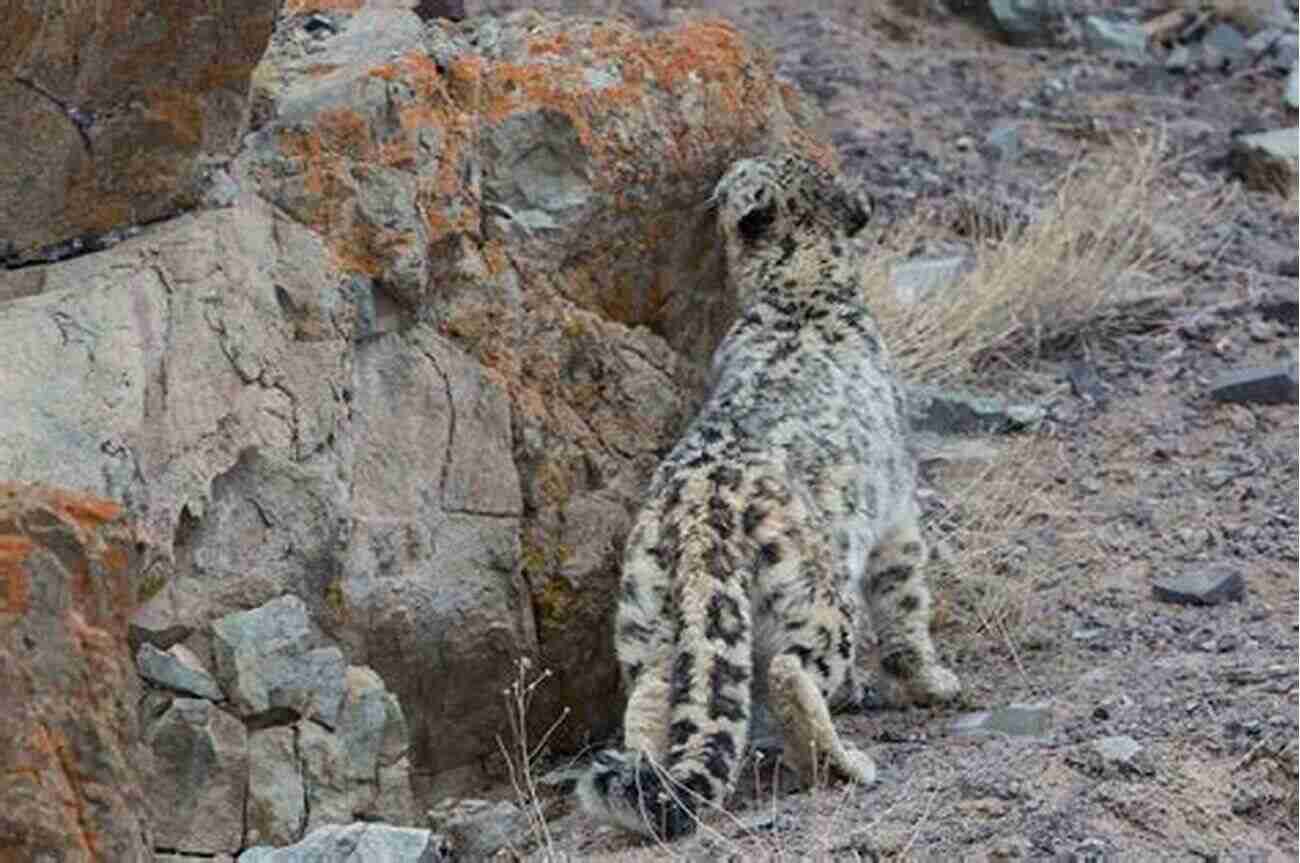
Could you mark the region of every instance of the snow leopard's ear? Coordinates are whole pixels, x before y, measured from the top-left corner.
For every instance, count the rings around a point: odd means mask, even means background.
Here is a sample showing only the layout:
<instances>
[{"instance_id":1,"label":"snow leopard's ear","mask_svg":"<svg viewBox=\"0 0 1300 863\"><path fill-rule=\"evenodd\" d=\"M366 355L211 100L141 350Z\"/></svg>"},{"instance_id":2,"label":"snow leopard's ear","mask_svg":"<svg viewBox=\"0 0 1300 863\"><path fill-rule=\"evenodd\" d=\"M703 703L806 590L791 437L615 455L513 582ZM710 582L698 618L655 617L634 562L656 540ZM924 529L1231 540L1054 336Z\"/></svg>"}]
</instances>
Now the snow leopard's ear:
<instances>
[{"instance_id":1,"label":"snow leopard's ear","mask_svg":"<svg viewBox=\"0 0 1300 863\"><path fill-rule=\"evenodd\" d=\"M866 225L870 219L871 207L870 199L864 191L850 186L842 180L836 180L835 191L832 207L839 222L843 227L847 236L852 237L859 233Z\"/></svg>"}]
</instances>

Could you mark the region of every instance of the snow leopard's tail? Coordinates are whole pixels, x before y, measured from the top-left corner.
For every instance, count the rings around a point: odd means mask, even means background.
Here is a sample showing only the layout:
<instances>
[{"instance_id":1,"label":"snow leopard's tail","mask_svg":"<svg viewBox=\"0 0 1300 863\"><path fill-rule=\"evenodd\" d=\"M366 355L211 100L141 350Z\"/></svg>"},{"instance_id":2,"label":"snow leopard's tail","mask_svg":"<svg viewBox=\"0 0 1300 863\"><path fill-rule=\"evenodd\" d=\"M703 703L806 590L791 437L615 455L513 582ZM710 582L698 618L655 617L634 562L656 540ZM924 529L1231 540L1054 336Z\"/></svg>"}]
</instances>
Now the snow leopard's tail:
<instances>
[{"instance_id":1,"label":"snow leopard's tail","mask_svg":"<svg viewBox=\"0 0 1300 863\"><path fill-rule=\"evenodd\" d=\"M659 670L664 680L639 679L631 685L659 687L661 699L633 697L625 722L625 731L644 719L633 714L637 704L667 701L666 719L657 719L663 741L659 754L625 750L606 751L598 755L590 772L579 782L578 793L585 810L594 817L665 841L694 830L698 812L723 803L732 790L747 740L751 707L752 639L747 575L740 570L750 565L735 510L720 500L702 507L701 521L685 532L671 580L679 616L672 651ZM656 673L645 669L641 677Z\"/></svg>"}]
</instances>

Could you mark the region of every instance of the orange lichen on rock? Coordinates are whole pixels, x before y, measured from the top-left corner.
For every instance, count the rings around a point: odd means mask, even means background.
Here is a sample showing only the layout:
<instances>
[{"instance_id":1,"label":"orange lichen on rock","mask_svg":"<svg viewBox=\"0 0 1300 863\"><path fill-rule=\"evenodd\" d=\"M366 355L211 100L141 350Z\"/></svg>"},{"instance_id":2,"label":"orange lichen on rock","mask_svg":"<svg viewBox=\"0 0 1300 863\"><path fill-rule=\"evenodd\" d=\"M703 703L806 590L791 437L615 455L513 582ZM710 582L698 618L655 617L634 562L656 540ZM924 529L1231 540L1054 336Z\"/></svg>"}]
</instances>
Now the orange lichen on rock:
<instances>
[{"instance_id":1,"label":"orange lichen on rock","mask_svg":"<svg viewBox=\"0 0 1300 863\"><path fill-rule=\"evenodd\" d=\"M36 545L26 536L8 534L0 536L0 614L22 614L28 609L30 598L30 583L24 563Z\"/></svg>"},{"instance_id":2,"label":"orange lichen on rock","mask_svg":"<svg viewBox=\"0 0 1300 863\"><path fill-rule=\"evenodd\" d=\"M110 500L87 495L79 495L56 489L49 492L51 502L56 510L85 529L94 529L119 517L123 511L122 506Z\"/></svg>"}]
</instances>

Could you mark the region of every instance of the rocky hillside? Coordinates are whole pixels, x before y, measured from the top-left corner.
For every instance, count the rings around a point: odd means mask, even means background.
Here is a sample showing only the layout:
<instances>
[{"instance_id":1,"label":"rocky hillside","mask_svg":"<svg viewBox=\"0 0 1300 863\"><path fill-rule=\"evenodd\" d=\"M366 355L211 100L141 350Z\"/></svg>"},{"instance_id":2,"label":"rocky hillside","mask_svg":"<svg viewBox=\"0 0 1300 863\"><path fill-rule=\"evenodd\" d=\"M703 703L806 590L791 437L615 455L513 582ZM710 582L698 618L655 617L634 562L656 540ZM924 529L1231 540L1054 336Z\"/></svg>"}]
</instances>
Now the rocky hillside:
<instances>
[{"instance_id":1,"label":"rocky hillside","mask_svg":"<svg viewBox=\"0 0 1300 863\"><path fill-rule=\"evenodd\" d=\"M878 273L864 277L911 375L940 597L935 636L968 685L958 709L844 716L844 727L884 768L876 788L786 794L780 774L754 770L733 809L673 852L744 859L1294 859L1296 851L1296 9L1282 1L1226 4L832 2L805 8L755 0L615 4L567 3L239 0L197 15L164 3L20 3L0 44L0 154L0 643L0 860L424 860L514 855L657 858L666 851L593 829L567 808L572 756L616 731L621 708L608 624L622 541L645 480L700 398L708 356L732 317L704 199L736 157L793 148L857 178L874 199ZM1009 284L1026 298L1001 342L954 312ZM1098 206L1070 208L1070 176L1103 178ZM1049 233L1115 203L1139 218ZM1107 196L1102 164L1152 167ZM1092 280L1046 263L1086 259Z\"/></svg>"}]
</instances>

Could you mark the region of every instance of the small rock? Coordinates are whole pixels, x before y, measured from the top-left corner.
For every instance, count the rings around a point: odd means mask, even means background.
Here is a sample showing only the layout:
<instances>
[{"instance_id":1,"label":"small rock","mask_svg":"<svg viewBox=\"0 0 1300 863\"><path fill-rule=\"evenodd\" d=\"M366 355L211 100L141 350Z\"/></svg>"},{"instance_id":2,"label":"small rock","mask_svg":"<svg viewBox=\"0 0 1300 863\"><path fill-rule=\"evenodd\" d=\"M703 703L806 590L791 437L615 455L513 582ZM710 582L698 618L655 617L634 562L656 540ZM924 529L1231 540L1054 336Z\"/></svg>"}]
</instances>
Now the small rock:
<instances>
[{"instance_id":1,"label":"small rock","mask_svg":"<svg viewBox=\"0 0 1300 863\"><path fill-rule=\"evenodd\" d=\"M1294 66L1288 74L1284 86L1284 103L1293 110L1300 109L1300 81L1297 76L1298 70Z\"/></svg>"},{"instance_id":2,"label":"small rock","mask_svg":"<svg viewBox=\"0 0 1300 863\"><path fill-rule=\"evenodd\" d=\"M295 845L279 848L263 846L246 849L237 859L237 863L435 863L445 859L440 837L426 829L405 828L375 823L353 823L346 825L328 825L312 832Z\"/></svg>"},{"instance_id":3,"label":"small rock","mask_svg":"<svg viewBox=\"0 0 1300 863\"><path fill-rule=\"evenodd\" d=\"M1295 33L1287 33L1283 32L1272 45L1270 55L1273 67L1278 70L1289 72L1297 67L1297 54L1300 50L1300 37Z\"/></svg>"},{"instance_id":4,"label":"small rock","mask_svg":"<svg viewBox=\"0 0 1300 863\"><path fill-rule=\"evenodd\" d=\"M441 18L447 19L451 21L462 21L466 16L465 0L418 0L412 10L425 22Z\"/></svg>"},{"instance_id":5,"label":"small rock","mask_svg":"<svg viewBox=\"0 0 1300 863\"><path fill-rule=\"evenodd\" d=\"M1185 71L1193 65L1193 58L1191 49L1185 45L1177 45L1171 50L1167 56L1164 64L1167 71L1174 72L1181 72Z\"/></svg>"},{"instance_id":6,"label":"small rock","mask_svg":"<svg viewBox=\"0 0 1300 863\"><path fill-rule=\"evenodd\" d=\"M973 265L973 260L963 255L937 258L921 258L899 262L891 267L889 276L890 284L898 301L909 306L931 297L938 292L955 284Z\"/></svg>"},{"instance_id":7,"label":"small rock","mask_svg":"<svg viewBox=\"0 0 1300 863\"><path fill-rule=\"evenodd\" d=\"M1266 343L1273 340L1275 336L1273 328L1262 321L1256 320L1252 320L1247 323L1248 336L1254 341L1261 343Z\"/></svg>"},{"instance_id":8,"label":"small rock","mask_svg":"<svg viewBox=\"0 0 1300 863\"><path fill-rule=\"evenodd\" d=\"M1130 736L1110 736L1094 741L1093 748L1106 762L1131 762L1142 750L1141 745Z\"/></svg>"},{"instance_id":9,"label":"small rock","mask_svg":"<svg viewBox=\"0 0 1300 863\"><path fill-rule=\"evenodd\" d=\"M1300 157L1300 128L1292 127L1254 134L1240 135L1233 138L1229 155L1229 163L1233 174L1242 177L1247 187L1257 191L1273 191L1284 196L1295 194L1297 162Z\"/></svg>"},{"instance_id":10,"label":"small rock","mask_svg":"<svg viewBox=\"0 0 1300 863\"><path fill-rule=\"evenodd\" d=\"M141 646L135 658L142 678L164 687L214 701L222 701L224 697L216 682L203 667L198 657L182 645L176 644L167 652L159 650L151 644L146 643Z\"/></svg>"},{"instance_id":11,"label":"small rock","mask_svg":"<svg viewBox=\"0 0 1300 863\"><path fill-rule=\"evenodd\" d=\"M907 398L912 428L918 431L926 431L942 434L974 434L1028 430L1036 428L1046 416L1046 410L1039 405L1023 403L1009 403L997 398L962 391L920 386L908 387Z\"/></svg>"},{"instance_id":12,"label":"small rock","mask_svg":"<svg viewBox=\"0 0 1300 863\"><path fill-rule=\"evenodd\" d=\"M1105 390L1095 369L1082 361L1071 365L1066 374L1072 391L1075 396L1089 402L1096 403L1104 400Z\"/></svg>"},{"instance_id":13,"label":"small rock","mask_svg":"<svg viewBox=\"0 0 1300 863\"><path fill-rule=\"evenodd\" d=\"M1245 41L1245 51L1255 57L1263 56L1271 51L1278 38L1282 35L1282 31L1276 28L1267 27L1256 32Z\"/></svg>"},{"instance_id":14,"label":"small rock","mask_svg":"<svg viewBox=\"0 0 1300 863\"><path fill-rule=\"evenodd\" d=\"M1099 16L1088 16L1084 22L1084 35L1087 46L1094 51L1119 53L1135 58L1145 57L1148 36L1144 28L1136 23L1113 20Z\"/></svg>"},{"instance_id":15,"label":"small rock","mask_svg":"<svg viewBox=\"0 0 1300 863\"><path fill-rule=\"evenodd\" d=\"M1210 392L1211 397L1218 401L1244 403L1251 402L1270 404L1296 403L1299 397L1296 365L1292 364L1263 368L1247 368L1226 373L1218 378L1212 386Z\"/></svg>"},{"instance_id":16,"label":"small rock","mask_svg":"<svg viewBox=\"0 0 1300 863\"><path fill-rule=\"evenodd\" d=\"M214 649L217 676L242 716L253 716L273 710L286 710L303 717L314 718L330 728L336 727L339 710L344 694L346 665L338 647L316 647L305 604L297 596L285 595L252 610L228 615L213 623Z\"/></svg>"},{"instance_id":17,"label":"small rock","mask_svg":"<svg viewBox=\"0 0 1300 863\"><path fill-rule=\"evenodd\" d=\"M207 175L201 195L202 202L205 206L216 208L224 208L232 206L238 197L241 188L225 169L217 168Z\"/></svg>"},{"instance_id":18,"label":"small rock","mask_svg":"<svg viewBox=\"0 0 1300 863\"><path fill-rule=\"evenodd\" d=\"M1213 52L1217 61L1216 65L1223 65L1240 66L1248 52L1247 40L1235 27L1226 23L1219 23L1214 27L1203 37L1202 44L1208 49Z\"/></svg>"},{"instance_id":19,"label":"small rock","mask_svg":"<svg viewBox=\"0 0 1300 863\"><path fill-rule=\"evenodd\" d=\"M1087 839L1070 852L1065 855L1064 860L1068 863L1112 863L1116 858L1112 857L1106 844L1098 839Z\"/></svg>"},{"instance_id":20,"label":"small rock","mask_svg":"<svg viewBox=\"0 0 1300 863\"><path fill-rule=\"evenodd\" d=\"M1031 737L1044 737L1049 733L1051 724L1051 710L1046 704L1013 704L988 711L982 711L958 717L949 728L953 734L1003 733L1010 736Z\"/></svg>"},{"instance_id":21,"label":"small rock","mask_svg":"<svg viewBox=\"0 0 1300 863\"><path fill-rule=\"evenodd\" d=\"M1294 293L1289 294L1280 292L1260 299L1255 305L1255 309L1265 321L1293 328L1300 326L1300 303ZM1300 275L1300 258L1294 257L1279 263L1277 270L1280 275L1294 277Z\"/></svg>"},{"instance_id":22,"label":"small rock","mask_svg":"<svg viewBox=\"0 0 1300 863\"><path fill-rule=\"evenodd\" d=\"M1103 490L1104 486L1099 479L1089 476L1085 476L1080 478L1078 483L1080 490L1087 494L1098 494Z\"/></svg>"},{"instance_id":23,"label":"small rock","mask_svg":"<svg viewBox=\"0 0 1300 863\"><path fill-rule=\"evenodd\" d=\"M981 154L992 161L1011 161L1019 157L1022 150L1022 143L1018 128L1013 124L1005 124L996 127L986 136L980 148Z\"/></svg>"},{"instance_id":24,"label":"small rock","mask_svg":"<svg viewBox=\"0 0 1300 863\"><path fill-rule=\"evenodd\" d=\"M429 819L434 828L446 834L449 843L457 859L482 860L490 858L503 848L521 849L530 843L528 815L510 801L491 802L477 799L463 799L445 802L429 812Z\"/></svg>"},{"instance_id":25,"label":"small rock","mask_svg":"<svg viewBox=\"0 0 1300 863\"><path fill-rule=\"evenodd\" d=\"M1241 600L1245 591L1245 581L1239 573L1226 567L1216 567L1203 571L1185 573L1155 581L1153 585L1153 596L1157 600L1176 604L1215 605L1228 601Z\"/></svg>"},{"instance_id":26,"label":"small rock","mask_svg":"<svg viewBox=\"0 0 1300 863\"><path fill-rule=\"evenodd\" d=\"M989 0L988 8L997 26L1010 43L1019 45L1048 44L1053 40L1053 31L1066 16L1069 4L1063 0Z\"/></svg>"}]
</instances>

